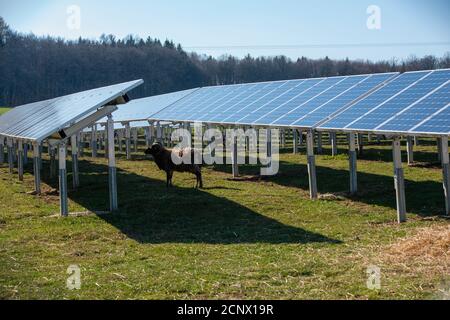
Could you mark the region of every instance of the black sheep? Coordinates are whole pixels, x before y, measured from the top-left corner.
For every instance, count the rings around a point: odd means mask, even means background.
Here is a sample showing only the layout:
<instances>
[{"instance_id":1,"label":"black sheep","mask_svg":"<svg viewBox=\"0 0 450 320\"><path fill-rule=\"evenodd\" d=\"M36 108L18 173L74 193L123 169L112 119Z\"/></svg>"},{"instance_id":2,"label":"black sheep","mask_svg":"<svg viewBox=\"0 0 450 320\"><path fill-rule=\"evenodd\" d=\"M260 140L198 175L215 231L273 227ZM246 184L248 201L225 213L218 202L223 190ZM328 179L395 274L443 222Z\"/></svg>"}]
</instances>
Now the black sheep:
<instances>
[{"instance_id":1,"label":"black sheep","mask_svg":"<svg viewBox=\"0 0 450 320\"><path fill-rule=\"evenodd\" d=\"M195 175L197 180L196 188L203 188L203 183L202 179L201 166L196 164L183 164L178 165L173 162L172 157L172 150L165 149L161 144L157 143L152 146L145 151L145 155L151 155L154 159L159 169L165 171L167 175L167 187L173 186L172 181L174 171L175 172L189 172ZM191 153L191 159L192 163L194 158L195 152L193 149L182 149L177 152L177 156L181 158L187 152Z\"/></svg>"}]
</instances>

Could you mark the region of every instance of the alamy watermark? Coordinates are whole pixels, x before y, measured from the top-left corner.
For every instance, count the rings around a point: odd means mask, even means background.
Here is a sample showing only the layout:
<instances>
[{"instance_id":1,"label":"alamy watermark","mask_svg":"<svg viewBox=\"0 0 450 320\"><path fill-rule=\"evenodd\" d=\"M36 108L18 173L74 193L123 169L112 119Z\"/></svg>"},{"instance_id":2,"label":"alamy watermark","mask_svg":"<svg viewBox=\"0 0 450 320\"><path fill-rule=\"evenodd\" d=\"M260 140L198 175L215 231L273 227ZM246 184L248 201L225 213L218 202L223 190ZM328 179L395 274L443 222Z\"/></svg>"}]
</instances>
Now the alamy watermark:
<instances>
[{"instance_id":1,"label":"alamy watermark","mask_svg":"<svg viewBox=\"0 0 450 320\"><path fill-rule=\"evenodd\" d=\"M66 285L67 289L72 290L80 290L81 288L81 270L79 266L77 265L70 265L67 270L67 274L69 274L69 276L66 281Z\"/></svg>"},{"instance_id":2,"label":"alamy watermark","mask_svg":"<svg viewBox=\"0 0 450 320\"><path fill-rule=\"evenodd\" d=\"M381 30L382 25L381 18L381 9L379 6L375 5L370 5L367 9L367 11L366 11L369 16L366 23L368 29L371 30Z\"/></svg>"},{"instance_id":3,"label":"alamy watermark","mask_svg":"<svg viewBox=\"0 0 450 320\"><path fill-rule=\"evenodd\" d=\"M368 277L367 280L367 288L370 290L380 290L381 288L381 271L380 267L374 265L368 267L366 272Z\"/></svg>"},{"instance_id":4,"label":"alamy watermark","mask_svg":"<svg viewBox=\"0 0 450 320\"><path fill-rule=\"evenodd\" d=\"M174 130L171 135L171 141L177 145L172 150L171 158L176 165L187 164L195 164L199 165L203 164L212 165L216 164L220 165L224 164L231 165L235 164L240 165L259 165L263 166L260 172L261 176L272 176L277 174L279 170L279 155L280 133L280 129L227 129L224 131L214 128L210 128L204 131L201 123L194 124L194 133L193 137L191 131L183 128ZM194 150L194 158L191 152L184 152L188 149Z\"/></svg>"},{"instance_id":5,"label":"alamy watermark","mask_svg":"<svg viewBox=\"0 0 450 320\"><path fill-rule=\"evenodd\" d=\"M66 25L69 30L80 30L81 28L81 10L80 6L76 5L71 5L67 7L66 12L67 16Z\"/></svg>"}]
</instances>

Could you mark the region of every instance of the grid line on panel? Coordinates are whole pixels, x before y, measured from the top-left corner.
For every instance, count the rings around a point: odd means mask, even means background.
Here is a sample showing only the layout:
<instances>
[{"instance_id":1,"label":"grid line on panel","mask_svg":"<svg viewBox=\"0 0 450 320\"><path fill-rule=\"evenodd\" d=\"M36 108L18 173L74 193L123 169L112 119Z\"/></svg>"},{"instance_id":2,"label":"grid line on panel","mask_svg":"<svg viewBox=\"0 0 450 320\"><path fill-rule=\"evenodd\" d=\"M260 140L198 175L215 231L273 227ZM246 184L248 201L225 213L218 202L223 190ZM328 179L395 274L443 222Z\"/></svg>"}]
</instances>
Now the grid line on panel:
<instances>
[{"instance_id":1,"label":"grid line on panel","mask_svg":"<svg viewBox=\"0 0 450 320\"><path fill-rule=\"evenodd\" d=\"M253 115L265 108L275 101L281 98L287 94L293 91L306 82L306 80L301 80L298 84L282 93L271 100L265 103L258 108L250 112L249 114L242 118L237 121L238 122L243 122L245 118L251 115Z\"/></svg>"},{"instance_id":2,"label":"grid line on panel","mask_svg":"<svg viewBox=\"0 0 450 320\"><path fill-rule=\"evenodd\" d=\"M293 113L297 110L301 108L303 106L312 101L324 93L343 81L349 77L344 77L343 79L329 87L321 91L321 92L302 103L298 106L288 112L284 115L280 117L271 123L271 124L275 124L277 122L281 119ZM322 83L331 78L326 78L325 80L317 84Z\"/></svg>"},{"instance_id":3,"label":"grid line on panel","mask_svg":"<svg viewBox=\"0 0 450 320\"><path fill-rule=\"evenodd\" d=\"M284 82L279 86L278 86L272 90L260 97L256 100L245 106L221 121L221 122L226 123L226 121L233 117L233 116L237 115L243 111L244 110L255 104L265 97L279 89L286 85L289 82ZM273 83L269 83L268 86L269 86ZM266 88L267 88L267 86L263 87Z\"/></svg>"},{"instance_id":4,"label":"grid line on panel","mask_svg":"<svg viewBox=\"0 0 450 320\"><path fill-rule=\"evenodd\" d=\"M391 76L372 88L368 91L357 97L353 100L347 103L341 108L335 111L330 114L325 118L313 125L316 128L321 126L340 114L345 112L353 106L357 104L361 101L365 99L367 97L373 94L388 84L392 81L394 81L399 75L399 73L392 73ZM372 76L375 77L383 74L377 74ZM369 78L365 80L363 82L367 81L373 77Z\"/></svg>"},{"instance_id":5,"label":"grid line on panel","mask_svg":"<svg viewBox=\"0 0 450 320\"><path fill-rule=\"evenodd\" d=\"M386 100L376 106L363 115L359 117L351 122L346 126L345 125L344 129L350 128L349 127L360 120L374 112L392 100L399 96L406 91L411 88L415 86L416 84L425 79L432 74L432 72L428 72L430 73L427 73L422 77L413 83L403 89Z\"/></svg>"},{"instance_id":6,"label":"grid line on panel","mask_svg":"<svg viewBox=\"0 0 450 320\"><path fill-rule=\"evenodd\" d=\"M201 121L207 121L211 119L210 116L215 114L219 109L227 104L232 101L237 100L235 104L232 104L230 108L242 101L241 97L246 95L247 93L252 92L250 91L258 85L254 84L250 86L244 86L241 88L245 89L237 95L230 99L226 101L225 101L218 105L214 107L205 114L198 119Z\"/></svg>"},{"instance_id":7,"label":"grid line on panel","mask_svg":"<svg viewBox=\"0 0 450 320\"><path fill-rule=\"evenodd\" d=\"M311 111L306 114L297 120L292 123L295 124L296 124L324 106L334 101L346 93L355 88L362 83L372 77L373 76L369 76L364 78L360 81L344 91L339 94L335 96L331 99L325 102ZM337 83L335 86L338 85Z\"/></svg>"},{"instance_id":8,"label":"grid line on panel","mask_svg":"<svg viewBox=\"0 0 450 320\"><path fill-rule=\"evenodd\" d=\"M374 129L374 130L378 130L399 116L405 113L409 110L415 106L419 104L431 96L445 86L450 83L450 80L434 89L430 92L409 106L405 108L396 114L385 121Z\"/></svg>"},{"instance_id":9,"label":"grid line on panel","mask_svg":"<svg viewBox=\"0 0 450 320\"><path fill-rule=\"evenodd\" d=\"M243 94L242 93L247 91L248 89L244 88L246 87L241 85L236 85L233 91L229 92L224 96L215 101L214 101L210 104L206 104L203 108L194 112L193 112L192 116L199 114L203 114L207 111L209 107L210 109L212 104L213 105L219 104L219 106L226 104L229 101L233 99L233 94L234 96L237 92L241 92L237 95ZM213 108L215 109L218 107L216 106ZM243 90L243 92L239 91Z\"/></svg>"},{"instance_id":10,"label":"grid line on panel","mask_svg":"<svg viewBox=\"0 0 450 320\"><path fill-rule=\"evenodd\" d=\"M450 103L447 104L447 105L425 119L415 126L408 131L414 133L415 131L415 130L419 128L435 118L445 111L450 107ZM450 131L450 127L448 131L449 133Z\"/></svg>"},{"instance_id":11,"label":"grid line on panel","mask_svg":"<svg viewBox=\"0 0 450 320\"><path fill-rule=\"evenodd\" d=\"M286 101L277 107L276 107L269 112L261 116L261 117L254 121L254 123L258 123L258 121L264 118L278 110L290 102L296 99L313 88L317 85L325 80L326 79L322 79L322 80L318 82L313 85L306 88L290 99ZM304 81L300 84L297 87L308 82L312 82L311 81L310 79Z\"/></svg>"},{"instance_id":12,"label":"grid line on panel","mask_svg":"<svg viewBox=\"0 0 450 320\"><path fill-rule=\"evenodd\" d=\"M273 84L271 83L263 83L261 84L255 84L255 87L261 85L262 87L252 93L248 96L244 97L241 99L237 101L229 107L221 112L220 111L220 115L222 115L226 116L230 111L231 110L242 103L248 100L262 92L264 92L264 88L265 89L271 85ZM208 120L215 122L219 122L223 120L224 119L220 119L219 114L217 114L213 117ZM230 116L234 115L234 113L233 112ZM230 100L231 101L235 99Z\"/></svg>"}]
</instances>

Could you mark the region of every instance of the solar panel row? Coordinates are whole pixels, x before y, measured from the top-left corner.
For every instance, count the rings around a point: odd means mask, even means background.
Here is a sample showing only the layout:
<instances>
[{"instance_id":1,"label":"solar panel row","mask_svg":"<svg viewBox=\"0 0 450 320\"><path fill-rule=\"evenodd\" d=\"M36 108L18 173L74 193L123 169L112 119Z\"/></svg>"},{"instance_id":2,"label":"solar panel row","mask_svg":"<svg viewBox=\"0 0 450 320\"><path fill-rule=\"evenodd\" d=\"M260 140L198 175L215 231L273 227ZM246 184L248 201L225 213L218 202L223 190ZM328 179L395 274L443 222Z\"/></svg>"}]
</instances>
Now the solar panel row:
<instances>
[{"instance_id":1,"label":"solar panel row","mask_svg":"<svg viewBox=\"0 0 450 320\"><path fill-rule=\"evenodd\" d=\"M449 85L450 77L450 70L436 70L404 73L380 89L374 92L323 124L318 129L325 129L384 132L396 132L416 134L424 133L441 134L448 134L450 130L450 120L445 117L450 97Z\"/></svg>"},{"instance_id":2,"label":"solar panel row","mask_svg":"<svg viewBox=\"0 0 450 320\"><path fill-rule=\"evenodd\" d=\"M155 120L217 123L222 124L255 125L294 126L301 126L312 127L355 100L398 75L397 73L338 77L299 80L281 81L261 83L202 88L150 117Z\"/></svg>"},{"instance_id":3,"label":"solar panel row","mask_svg":"<svg viewBox=\"0 0 450 320\"><path fill-rule=\"evenodd\" d=\"M74 122L87 116L94 112L98 108L103 106L128 92L142 83L142 80L138 80L129 82L91 90L73 94L49 100L29 104L17 107L0 117L0 135L30 140L39 142L47 138L52 134L67 127Z\"/></svg>"}]
</instances>

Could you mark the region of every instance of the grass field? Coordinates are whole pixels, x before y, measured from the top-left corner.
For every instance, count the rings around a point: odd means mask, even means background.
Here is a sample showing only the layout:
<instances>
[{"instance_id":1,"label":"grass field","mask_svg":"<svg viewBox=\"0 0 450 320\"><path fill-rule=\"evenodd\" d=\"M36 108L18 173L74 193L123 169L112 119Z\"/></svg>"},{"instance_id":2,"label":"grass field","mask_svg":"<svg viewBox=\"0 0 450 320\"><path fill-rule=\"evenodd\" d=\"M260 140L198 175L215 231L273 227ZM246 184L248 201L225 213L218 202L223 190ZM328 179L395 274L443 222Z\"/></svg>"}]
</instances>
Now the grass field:
<instances>
[{"instance_id":1,"label":"grass field","mask_svg":"<svg viewBox=\"0 0 450 320\"><path fill-rule=\"evenodd\" d=\"M436 145L419 145L415 156L420 165L405 168L408 223L397 225L390 145L386 144L367 146L365 153L358 162L360 194L352 198L345 196L348 185L348 159L343 145L338 156L318 156L318 186L324 200L309 201L305 151L300 155L292 155L290 149L282 153L280 175L260 181L252 179L230 181L230 167L205 168L205 190L194 190L195 178L187 174L174 174L175 189L166 190L165 175L151 162L138 155L134 161L128 161L120 154L118 162L119 213L112 215L87 215L65 218L52 217L59 211L56 180L48 177L48 162L44 161L43 177L45 193L39 197L27 194L33 187L32 164L28 166L24 183L19 183L16 175L10 175L4 165L0 170L0 299L173 299L177 298L200 299L420 299L437 299L448 286L450 270L449 256L450 228L449 221L441 216L444 207L440 168L436 163ZM84 158L80 165L82 188L69 192L71 212L104 211L108 208L107 172L106 159ZM79 291L66 290L67 267L74 264L80 266L82 287ZM367 269L371 264L381 267L381 289L374 291L367 288ZM258 172L257 167L245 167L240 170L248 177Z\"/></svg>"},{"instance_id":2,"label":"grass field","mask_svg":"<svg viewBox=\"0 0 450 320\"><path fill-rule=\"evenodd\" d=\"M1 107L0 108L0 115L1 115L9 111L10 109L11 108Z\"/></svg>"}]
</instances>

